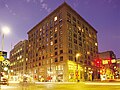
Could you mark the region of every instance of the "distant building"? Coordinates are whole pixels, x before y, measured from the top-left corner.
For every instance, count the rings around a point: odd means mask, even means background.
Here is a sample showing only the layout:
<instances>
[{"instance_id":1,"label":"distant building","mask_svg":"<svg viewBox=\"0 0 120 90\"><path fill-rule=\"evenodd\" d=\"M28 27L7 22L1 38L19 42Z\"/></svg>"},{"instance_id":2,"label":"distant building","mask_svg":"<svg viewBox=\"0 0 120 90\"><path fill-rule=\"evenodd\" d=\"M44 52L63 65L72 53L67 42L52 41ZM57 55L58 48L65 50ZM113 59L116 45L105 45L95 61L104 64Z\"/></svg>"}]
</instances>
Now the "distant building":
<instances>
[{"instance_id":1,"label":"distant building","mask_svg":"<svg viewBox=\"0 0 120 90\"><path fill-rule=\"evenodd\" d=\"M21 79L22 77L22 75L23 77L26 72L26 62L28 59L28 41L26 40L23 41L21 41L14 46L14 47L10 52L10 60L11 64L10 67L10 71L13 71L11 73L14 77L15 80L18 80L18 78Z\"/></svg>"},{"instance_id":2,"label":"distant building","mask_svg":"<svg viewBox=\"0 0 120 90\"><path fill-rule=\"evenodd\" d=\"M113 51L104 51L106 52L101 52L99 53L99 57L102 59L116 59L116 56Z\"/></svg>"},{"instance_id":3,"label":"distant building","mask_svg":"<svg viewBox=\"0 0 120 90\"><path fill-rule=\"evenodd\" d=\"M106 79L113 79L117 77L115 77L116 65L116 56L113 51L107 51L105 52L101 52L99 53L99 57L102 63L101 71L101 75L104 75Z\"/></svg>"},{"instance_id":4,"label":"distant building","mask_svg":"<svg viewBox=\"0 0 120 90\"><path fill-rule=\"evenodd\" d=\"M98 57L98 50L97 31L86 21L74 10L68 5L68 4L64 3L61 5L51 13L39 23L31 29L28 33L28 41L29 45L27 66L27 74L34 78L35 80L46 81L67 81L86 80L92 80L92 78L96 78L93 76L96 75L95 71L96 71L94 66L93 68L93 60ZM79 53L79 55L76 59L76 53Z\"/></svg>"}]
</instances>

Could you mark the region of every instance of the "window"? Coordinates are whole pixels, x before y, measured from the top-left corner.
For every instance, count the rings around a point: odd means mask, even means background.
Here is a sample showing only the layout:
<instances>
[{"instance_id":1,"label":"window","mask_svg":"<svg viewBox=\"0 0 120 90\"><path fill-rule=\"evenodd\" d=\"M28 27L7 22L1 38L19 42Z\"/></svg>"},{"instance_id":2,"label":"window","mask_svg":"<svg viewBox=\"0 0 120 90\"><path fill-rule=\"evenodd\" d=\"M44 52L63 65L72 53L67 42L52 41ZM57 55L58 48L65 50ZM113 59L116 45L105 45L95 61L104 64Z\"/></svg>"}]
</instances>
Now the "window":
<instances>
[{"instance_id":1,"label":"window","mask_svg":"<svg viewBox=\"0 0 120 90\"><path fill-rule=\"evenodd\" d=\"M73 61L73 57L71 56L69 56L69 60Z\"/></svg>"},{"instance_id":2,"label":"window","mask_svg":"<svg viewBox=\"0 0 120 90\"><path fill-rule=\"evenodd\" d=\"M77 20L77 23L80 24L80 22L81 21Z\"/></svg>"},{"instance_id":3,"label":"window","mask_svg":"<svg viewBox=\"0 0 120 90\"><path fill-rule=\"evenodd\" d=\"M57 40L53 41L56 43L57 43Z\"/></svg>"},{"instance_id":4,"label":"window","mask_svg":"<svg viewBox=\"0 0 120 90\"><path fill-rule=\"evenodd\" d=\"M67 16L70 17L71 17L71 15L68 11L67 13Z\"/></svg>"},{"instance_id":5,"label":"window","mask_svg":"<svg viewBox=\"0 0 120 90\"><path fill-rule=\"evenodd\" d=\"M62 23L59 25L59 29L61 29L63 25Z\"/></svg>"},{"instance_id":6,"label":"window","mask_svg":"<svg viewBox=\"0 0 120 90\"><path fill-rule=\"evenodd\" d=\"M42 31L41 27L40 30L41 31Z\"/></svg>"},{"instance_id":7,"label":"window","mask_svg":"<svg viewBox=\"0 0 120 90\"><path fill-rule=\"evenodd\" d=\"M55 27L55 32L57 32L57 27Z\"/></svg>"},{"instance_id":8,"label":"window","mask_svg":"<svg viewBox=\"0 0 120 90\"><path fill-rule=\"evenodd\" d=\"M72 50L68 50L68 53L72 54Z\"/></svg>"},{"instance_id":9,"label":"window","mask_svg":"<svg viewBox=\"0 0 120 90\"><path fill-rule=\"evenodd\" d=\"M55 58L55 62L58 62L58 60L59 59Z\"/></svg>"},{"instance_id":10,"label":"window","mask_svg":"<svg viewBox=\"0 0 120 90\"><path fill-rule=\"evenodd\" d=\"M41 60L41 57L39 57L39 60Z\"/></svg>"},{"instance_id":11,"label":"window","mask_svg":"<svg viewBox=\"0 0 120 90\"><path fill-rule=\"evenodd\" d=\"M54 36L55 39L57 37L57 33L55 33Z\"/></svg>"},{"instance_id":12,"label":"window","mask_svg":"<svg viewBox=\"0 0 120 90\"><path fill-rule=\"evenodd\" d=\"M96 44L95 42L95 46L98 46L97 42Z\"/></svg>"},{"instance_id":13,"label":"window","mask_svg":"<svg viewBox=\"0 0 120 90\"><path fill-rule=\"evenodd\" d=\"M64 53L63 52L63 50L60 50L60 54Z\"/></svg>"},{"instance_id":14,"label":"window","mask_svg":"<svg viewBox=\"0 0 120 90\"><path fill-rule=\"evenodd\" d=\"M54 48L54 50L58 49L58 48L57 44Z\"/></svg>"},{"instance_id":15,"label":"window","mask_svg":"<svg viewBox=\"0 0 120 90\"><path fill-rule=\"evenodd\" d=\"M50 35L52 35L53 31L51 29L50 31Z\"/></svg>"},{"instance_id":16,"label":"window","mask_svg":"<svg viewBox=\"0 0 120 90\"><path fill-rule=\"evenodd\" d=\"M60 30L59 35L62 35L63 31L62 33L62 30Z\"/></svg>"},{"instance_id":17,"label":"window","mask_svg":"<svg viewBox=\"0 0 120 90\"><path fill-rule=\"evenodd\" d=\"M63 56L61 56L60 59L60 61L63 61Z\"/></svg>"},{"instance_id":18,"label":"window","mask_svg":"<svg viewBox=\"0 0 120 90\"><path fill-rule=\"evenodd\" d=\"M62 42L60 45L59 43L59 47L62 48L63 46Z\"/></svg>"},{"instance_id":19,"label":"window","mask_svg":"<svg viewBox=\"0 0 120 90\"><path fill-rule=\"evenodd\" d=\"M62 35L59 39L59 42L62 42Z\"/></svg>"},{"instance_id":20,"label":"window","mask_svg":"<svg viewBox=\"0 0 120 90\"><path fill-rule=\"evenodd\" d=\"M55 56L56 55L59 53L55 52Z\"/></svg>"},{"instance_id":21,"label":"window","mask_svg":"<svg viewBox=\"0 0 120 90\"><path fill-rule=\"evenodd\" d=\"M71 19L69 18L67 18L67 22L71 23Z\"/></svg>"},{"instance_id":22,"label":"window","mask_svg":"<svg viewBox=\"0 0 120 90\"><path fill-rule=\"evenodd\" d=\"M74 38L74 43L77 44L77 40L75 39Z\"/></svg>"},{"instance_id":23,"label":"window","mask_svg":"<svg viewBox=\"0 0 120 90\"><path fill-rule=\"evenodd\" d=\"M73 16L73 21L76 22L76 18L74 17Z\"/></svg>"},{"instance_id":24,"label":"window","mask_svg":"<svg viewBox=\"0 0 120 90\"><path fill-rule=\"evenodd\" d=\"M54 39L53 38L53 36L50 36L50 40Z\"/></svg>"},{"instance_id":25,"label":"window","mask_svg":"<svg viewBox=\"0 0 120 90\"><path fill-rule=\"evenodd\" d=\"M70 43L69 42L68 47L72 48L72 43Z\"/></svg>"},{"instance_id":26,"label":"window","mask_svg":"<svg viewBox=\"0 0 120 90\"><path fill-rule=\"evenodd\" d=\"M44 59L44 56L42 56L42 59Z\"/></svg>"},{"instance_id":27,"label":"window","mask_svg":"<svg viewBox=\"0 0 120 90\"><path fill-rule=\"evenodd\" d=\"M54 27L53 26L53 20L50 20L50 28Z\"/></svg>"},{"instance_id":28,"label":"window","mask_svg":"<svg viewBox=\"0 0 120 90\"><path fill-rule=\"evenodd\" d=\"M72 41L72 37L68 36L70 37L68 37L69 41Z\"/></svg>"},{"instance_id":29,"label":"window","mask_svg":"<svg viewBox=\"0 0 120 90\"><path fill-rule=\"evenodd\" d=\"M52 42L51 40L50 45L53 45L53 41Z\"/></svg>"},{"instance_id":30,"label":"window","mask_svg":"<svg viewBox=\"0 0 120 90\"><path fill-rule=\"evenodd\" d=\"M74 33L74 37L77 38L77 34Z\"/></svg>"},{"instance_id":31,"label":"window","mask_svg":"<svg viewBox=\"0 0 120 90\"><path fill-rule=\"evenodd\" d=\"M79 40L82 41L82 37L79 37Z\"/></svg>"},{"instance_id":32,"label":"window","mask_svg":"<svg viewBox=\"0 0 120 90\"><path fill-rule=\"evenodd\" d=\"M61 20L62 16L62 13L59 13L59 17Z\"/></svg>"},{"instance_id":33,"label":"window","mask_svg":"<svg viewBox=\"0 0 120 90\"><path fill-rule=\"evenodd\" d=\"M69 35L72 36L72 32L70 31L69 30Z\"/></svg>"},{"instance_id":34,"label":"window","mask_svg":"<svg viewBox=\"0 0 120 90\"><path fill-rule=\"evenodd\" d=\"M57 16L55 16L54 19L54 21L57 21Z\"/></svg>"}]
</instances>

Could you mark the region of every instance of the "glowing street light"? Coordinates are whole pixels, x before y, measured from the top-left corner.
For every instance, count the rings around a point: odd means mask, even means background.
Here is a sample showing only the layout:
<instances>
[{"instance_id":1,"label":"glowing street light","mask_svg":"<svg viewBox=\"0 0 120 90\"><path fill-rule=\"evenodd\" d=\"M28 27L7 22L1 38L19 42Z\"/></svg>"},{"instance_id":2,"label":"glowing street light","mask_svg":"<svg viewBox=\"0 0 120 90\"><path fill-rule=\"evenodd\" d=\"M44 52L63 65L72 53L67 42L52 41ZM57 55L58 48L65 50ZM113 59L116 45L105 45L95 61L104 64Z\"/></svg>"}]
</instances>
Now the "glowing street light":
<instances>
[{"instance_id":1,"label":"glowing street light","mask_svg":"<svg viewBox=\"0 0 120 90\"><path fill-rule=\"evenodd\" d=\"M8 71L8 67L4 67L4 71Z\"/></svg>"},{"instance_id":2,"label":"glowing street light","mask_svg":"<svg viewBox=\"0 0 120 90\"><path fill-rule=\"evenodd\" d=\"M1 28L3 34L9 34L10 32L10 28L6 26L5 26Z\"/></svg>"},{"instance_id":3,"label":"glowing street light","mask_svg":"<svg viewBox=\"0 0 120 90\"><path fill-rule=\"evenodd\" d=\"M77 82L79 82L78 77L78 62L79 58L81 55L82 54L78 53L76 55L76 60L77 64L76 73Z\"/></svg>"}]
</instances>

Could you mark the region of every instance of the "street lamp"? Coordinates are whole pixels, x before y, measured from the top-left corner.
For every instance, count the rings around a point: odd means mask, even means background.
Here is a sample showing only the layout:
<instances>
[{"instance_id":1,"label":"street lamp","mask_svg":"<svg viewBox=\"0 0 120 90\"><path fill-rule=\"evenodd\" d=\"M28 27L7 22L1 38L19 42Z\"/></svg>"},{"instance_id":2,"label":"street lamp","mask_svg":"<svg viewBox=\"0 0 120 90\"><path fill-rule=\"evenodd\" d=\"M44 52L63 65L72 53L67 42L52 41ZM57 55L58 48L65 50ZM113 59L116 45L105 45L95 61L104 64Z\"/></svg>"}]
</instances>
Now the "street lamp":
<instances>
[{"instance_id":1,"label":"street lamp","mask_svg":"<svg viewBox=\"0 0 120 90\"><path fill-rule=\"evenodd\" d=\"M81 55L82 54L78 53L76 55L76 61L77 65L76 72L76 77L78 83L78 62L79 58Z\"/></svg>"},{"instance_id":2,"label":"street lamp","mask_svg":"<svg viewBox=\"0 0 120 90\"><path fill-rule=\"evenodd\" d=\"M3 55L4 43L4 34L8 34L10 31L10 29L6 26L5 26L1 28L2 38L2 48L0 56L1 57L0 60L1 58L0 63L0 81L1 83L1 78L2 66L2 62L4 59ZM0 87L1 89L1 85Z\"/></svg>"}]
</instances>

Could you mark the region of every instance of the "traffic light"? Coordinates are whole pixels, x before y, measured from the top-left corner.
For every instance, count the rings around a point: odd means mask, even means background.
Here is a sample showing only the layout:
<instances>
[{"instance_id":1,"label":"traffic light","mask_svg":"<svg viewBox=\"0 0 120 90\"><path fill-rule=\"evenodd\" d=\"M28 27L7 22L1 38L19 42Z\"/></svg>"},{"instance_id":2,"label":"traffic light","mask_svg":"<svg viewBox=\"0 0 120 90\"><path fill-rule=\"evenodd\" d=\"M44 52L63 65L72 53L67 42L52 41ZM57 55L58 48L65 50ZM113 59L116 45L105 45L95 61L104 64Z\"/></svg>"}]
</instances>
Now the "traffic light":
<instances>
[{"instance_id":1,"label":"traffic light","mask_svg":"<svg viewBox=\"0 0 120 90\"><path fill-rule=\"evenodd\" d=\"M95 60L94 63L95 61L95 66L98 67L100 67L102 62L102 60L98 58L99 59L95 59Z\"/></svg>"}]
</instances>

